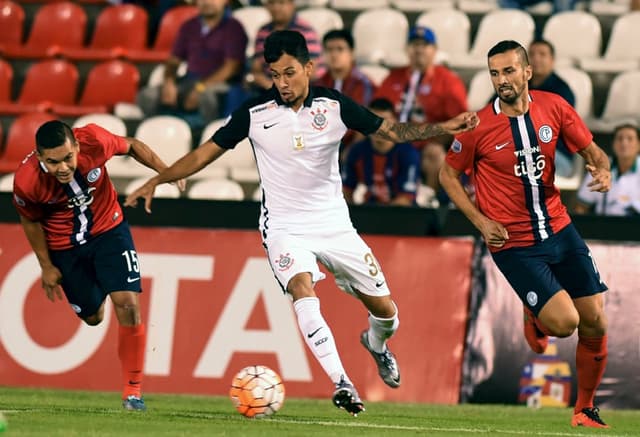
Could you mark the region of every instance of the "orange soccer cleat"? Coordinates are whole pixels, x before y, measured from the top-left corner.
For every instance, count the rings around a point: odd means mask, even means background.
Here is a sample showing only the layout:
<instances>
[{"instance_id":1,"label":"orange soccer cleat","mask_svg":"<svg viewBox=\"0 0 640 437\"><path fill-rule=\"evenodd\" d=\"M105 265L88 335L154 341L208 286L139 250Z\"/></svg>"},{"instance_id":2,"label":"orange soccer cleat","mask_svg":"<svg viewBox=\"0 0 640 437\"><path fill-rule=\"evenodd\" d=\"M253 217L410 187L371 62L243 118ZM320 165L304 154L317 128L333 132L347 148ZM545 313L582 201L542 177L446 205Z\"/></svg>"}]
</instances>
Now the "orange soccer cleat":
<instances>
[{"instance_id":1,"label":"orange soccer cleat","mask_svg":"<svg viewBox=\"0 0 640 437\"><path fill-rule=\"evenodd\" d=\"M603 422L599 415L599 409L596 407L592 407L590 408L584 408L579 412L573 415L571 423L572 427L576 427L581 426L595 428L611 428Z\"/></svg>"},{"instance_id":2,"label":"orange soccer cleat","mask_svg":"<svg viewBox=\"0 0 640 437\"><path fill-rule=\"evenodd\" d=\"M547 335L539 329L536 323L536 317L527 307L523 307L524 311L524 332L525 338L531 349L538 354L544 353L547 347L549 339Z\"/></svg>"}]
</instances>

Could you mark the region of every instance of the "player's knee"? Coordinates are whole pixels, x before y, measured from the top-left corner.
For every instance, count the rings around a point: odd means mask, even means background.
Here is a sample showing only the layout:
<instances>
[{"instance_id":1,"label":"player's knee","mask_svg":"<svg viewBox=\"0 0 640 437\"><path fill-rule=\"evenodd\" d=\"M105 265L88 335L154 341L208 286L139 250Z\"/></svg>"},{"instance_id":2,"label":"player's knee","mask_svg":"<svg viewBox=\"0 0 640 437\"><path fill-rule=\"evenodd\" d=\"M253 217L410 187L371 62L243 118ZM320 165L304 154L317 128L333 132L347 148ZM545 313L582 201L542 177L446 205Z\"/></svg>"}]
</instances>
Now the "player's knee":
<instances>
[{"instance_id":1,"label":"player's knee","mask_svg":"<svg viewBox=\"0 0 640 437\"><path fill-rule=\"evenodd\" d=\"M308 273L295 275L288 283L287 286L287 292L296 300L307 297L316 297L315 293L311 284L310 278L307 277Z\"/></svg>"},{"instance_id":2,"label":"player's knee","mask_svg":"<svg viewBox=\"0 0 640 437\"><path fill-rule=\"evenodd\" d=\"M370 300L371 303L367 305L368 309L375 317L387 319L393 318L397 312L397 308L393 301L389 296L379 298L371 299Z\"/></svg>"},{"instance_id":3,"label":"player's knee","mask_svg":"<svg viewBox=\"0 0 640 437\"><path fill-rule=\"evenodd\" d=\"M98 313L91 316L89 316L83 319L83 320L87 325L91 326L95 326L99 325L102 321L103 319L102 314Z\"/></svg>"},{"instance_id":4,"label":"player's knee","mask_svg":"<svg viewBox=\"0 0 640 437\"><path fill-rule=\"evenodd\" d=\"M580 315L580 328L582 329L586 328L590 331L591 335L596 336L601 336L606 334L607 328L607 320L603 310L599 309L594 311L583 314Z\"/></svg>"},{"instance_id":5,"label":"player's knee","mask_svg":"<svg viewBox=\"0 0 640 437\"><path fill-rule=\"evenodd\" d=\"M579 323L579 317L577 313L568 314L563 317L556 320L551 323L548 327L551 331L554 336L562 338L571 336L575 331L578 327Z\"/></svg>"}]
</instances>

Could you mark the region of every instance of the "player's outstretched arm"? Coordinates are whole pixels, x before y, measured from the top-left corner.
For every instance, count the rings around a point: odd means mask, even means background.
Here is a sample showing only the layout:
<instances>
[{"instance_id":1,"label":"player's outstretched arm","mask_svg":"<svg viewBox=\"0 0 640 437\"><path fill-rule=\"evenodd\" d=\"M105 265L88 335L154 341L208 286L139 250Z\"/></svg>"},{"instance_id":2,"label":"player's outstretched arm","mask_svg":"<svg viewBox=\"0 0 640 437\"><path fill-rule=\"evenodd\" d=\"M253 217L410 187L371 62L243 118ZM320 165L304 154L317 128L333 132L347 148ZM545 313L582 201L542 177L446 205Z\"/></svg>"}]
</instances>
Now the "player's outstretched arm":
<instances>
[{"instance_id":1,"label":"player's outstretched arm","mask_svg":"<svg viewBox=\"0 0 640 437\"><path fill-rule=\"evenodd\" d=\"M492 220L483 214L474 204L465 190L460 180L461 172L452 167L445 161L440 169L439 180L451 200L465 215L471 222L481 233L485 241L490 245L496 247L503 247L509 237L506 228L501 224Z\"/></svg>"},{"instance_id":2,"label":"player's outstretched arm","mask_svg":"<svg viewBox=\"0 0 640 437\"><path fill-rule=\"evenodd\" d=\"M611 187L611 183L610 162L605 152L592 141L591 144L579 152L586 162L586 170L589 171L593 179L588 185L590 187L590 191L607 192Z\"/></svg>"},{"instance_id":3,"label":"player's outstretched arm","mask_svg":"<svg viewBox=\"0 0 640 437\"><path fill-rule=\"evenodd\" d=\"M187 177L197 172L226 152L228 150L219 146L215 143L211 141L207 141L175 162L175 163L163 170L157 175L151 178L142 186L129 195L123 205L135 207L137 203L137 198L143 198L145 202L145 210L151 214L151 205L152 199L156 186L163 183L178 181Z\"/></svg>"},{"instance_id":4,"label":"player's outstretched arm","mask_svg":"<svg viewBox=\"0 0 640 437\"><path fill-rule=\"evenodd\" d=\"M42 286L49 300L54 302L56 298L63 300L63 293L60 285L62 278L62 273L53 264L50 258L49 252L44 231L40 223L32 221L20 214L20 221L28 241L37 258L42 270Z\"/></svg>"},{"instance_id":5,"label":"player's outstretched arm","mask_svg":"<svg viewBox=\"0 0 640 437\"><path fill-rule=\"evenodd\" d=\"M401 123L384 120L375 134L396 143L400 142L419 141L442 135L455 135L475 128L479 122L479 118L475 112L466 112L444 122L419 124L413 123Z\"/></svg>"},{"instance_id":6,"label":"player's outstretched arm","mask_svg":"<svg viewBox=\"0 0 640 437\"><path fill-rule=\"evenodd\" d=\"M129 145L128 155L134 158L135 160L149 168L159 173L168 167L164 161L145 143L135 138L129 137L125 137L125 139ZM186 181L183 179L181 179L176 182L178 187L182 192L186 187Z\"/></svg>"}]
</instances>

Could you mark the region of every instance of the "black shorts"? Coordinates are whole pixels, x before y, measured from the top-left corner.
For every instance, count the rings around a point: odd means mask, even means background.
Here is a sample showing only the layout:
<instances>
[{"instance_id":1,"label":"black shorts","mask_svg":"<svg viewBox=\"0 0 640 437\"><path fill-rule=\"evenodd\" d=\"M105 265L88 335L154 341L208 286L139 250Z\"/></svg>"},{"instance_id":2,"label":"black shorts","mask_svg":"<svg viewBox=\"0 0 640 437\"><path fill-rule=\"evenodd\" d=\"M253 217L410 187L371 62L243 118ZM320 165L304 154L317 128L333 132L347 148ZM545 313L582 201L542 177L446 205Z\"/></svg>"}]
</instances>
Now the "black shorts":
<instances>
[{"instance_id":1,"label":"black shorts","mask_svg":"<svg viewBox=\"0 0 640 437\"><path fill-rule=\"evenodd\" d=\"M594 260L588 248L573 225L571 223L559 232L541 243L525 247L516 247L493 253L492 257L498 267L525 305L536 315L553 295L562 289L566 290L573 299L592 295L605 291L607 287L601 279Z\"/></svg>"},{"instance_id":2,"label":"black shorts","mask_svg":"<svg viewBox=\"0 0 640 437\"><path fill-rule=\"evenodd\" d=\"M124 221L114 228L89 240L83 245L65 250L51 251L52 262L62 273L62 287L71 306L78 316L83 319L96 313L109 293L116 291L126 291L141 292L141 279L139 265L135 248L128 224Z\"/></svg>"}]
</instances>

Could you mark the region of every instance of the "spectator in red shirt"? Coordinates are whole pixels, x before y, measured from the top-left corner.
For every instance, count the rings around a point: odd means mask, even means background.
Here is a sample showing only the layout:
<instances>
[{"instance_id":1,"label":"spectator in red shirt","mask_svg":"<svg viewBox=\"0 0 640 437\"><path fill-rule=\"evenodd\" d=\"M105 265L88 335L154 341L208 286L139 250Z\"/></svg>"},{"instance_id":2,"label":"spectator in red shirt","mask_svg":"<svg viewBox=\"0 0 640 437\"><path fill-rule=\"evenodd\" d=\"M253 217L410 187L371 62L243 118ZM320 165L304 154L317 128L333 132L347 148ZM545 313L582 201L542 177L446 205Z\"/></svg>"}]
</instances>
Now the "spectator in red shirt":
<instances>
[{"instance_id":1,"label":"spectator in red shirt","mask_svg":"<svg viewBox=\"0 0 640 437\"><path fill-rule=\"evenodd\" d=\"M411 29L408 36L408 50L409 66L393 69L376 92L375 97L381 97L390 100L394 105L400 122L405 122L430 123L444 121L459 113L467 111L467 98L465 84L456 74L444 66L434 64L437 50L436 37L433 31L426 27L417 26Z\"/></svg>"}]
</instances>

